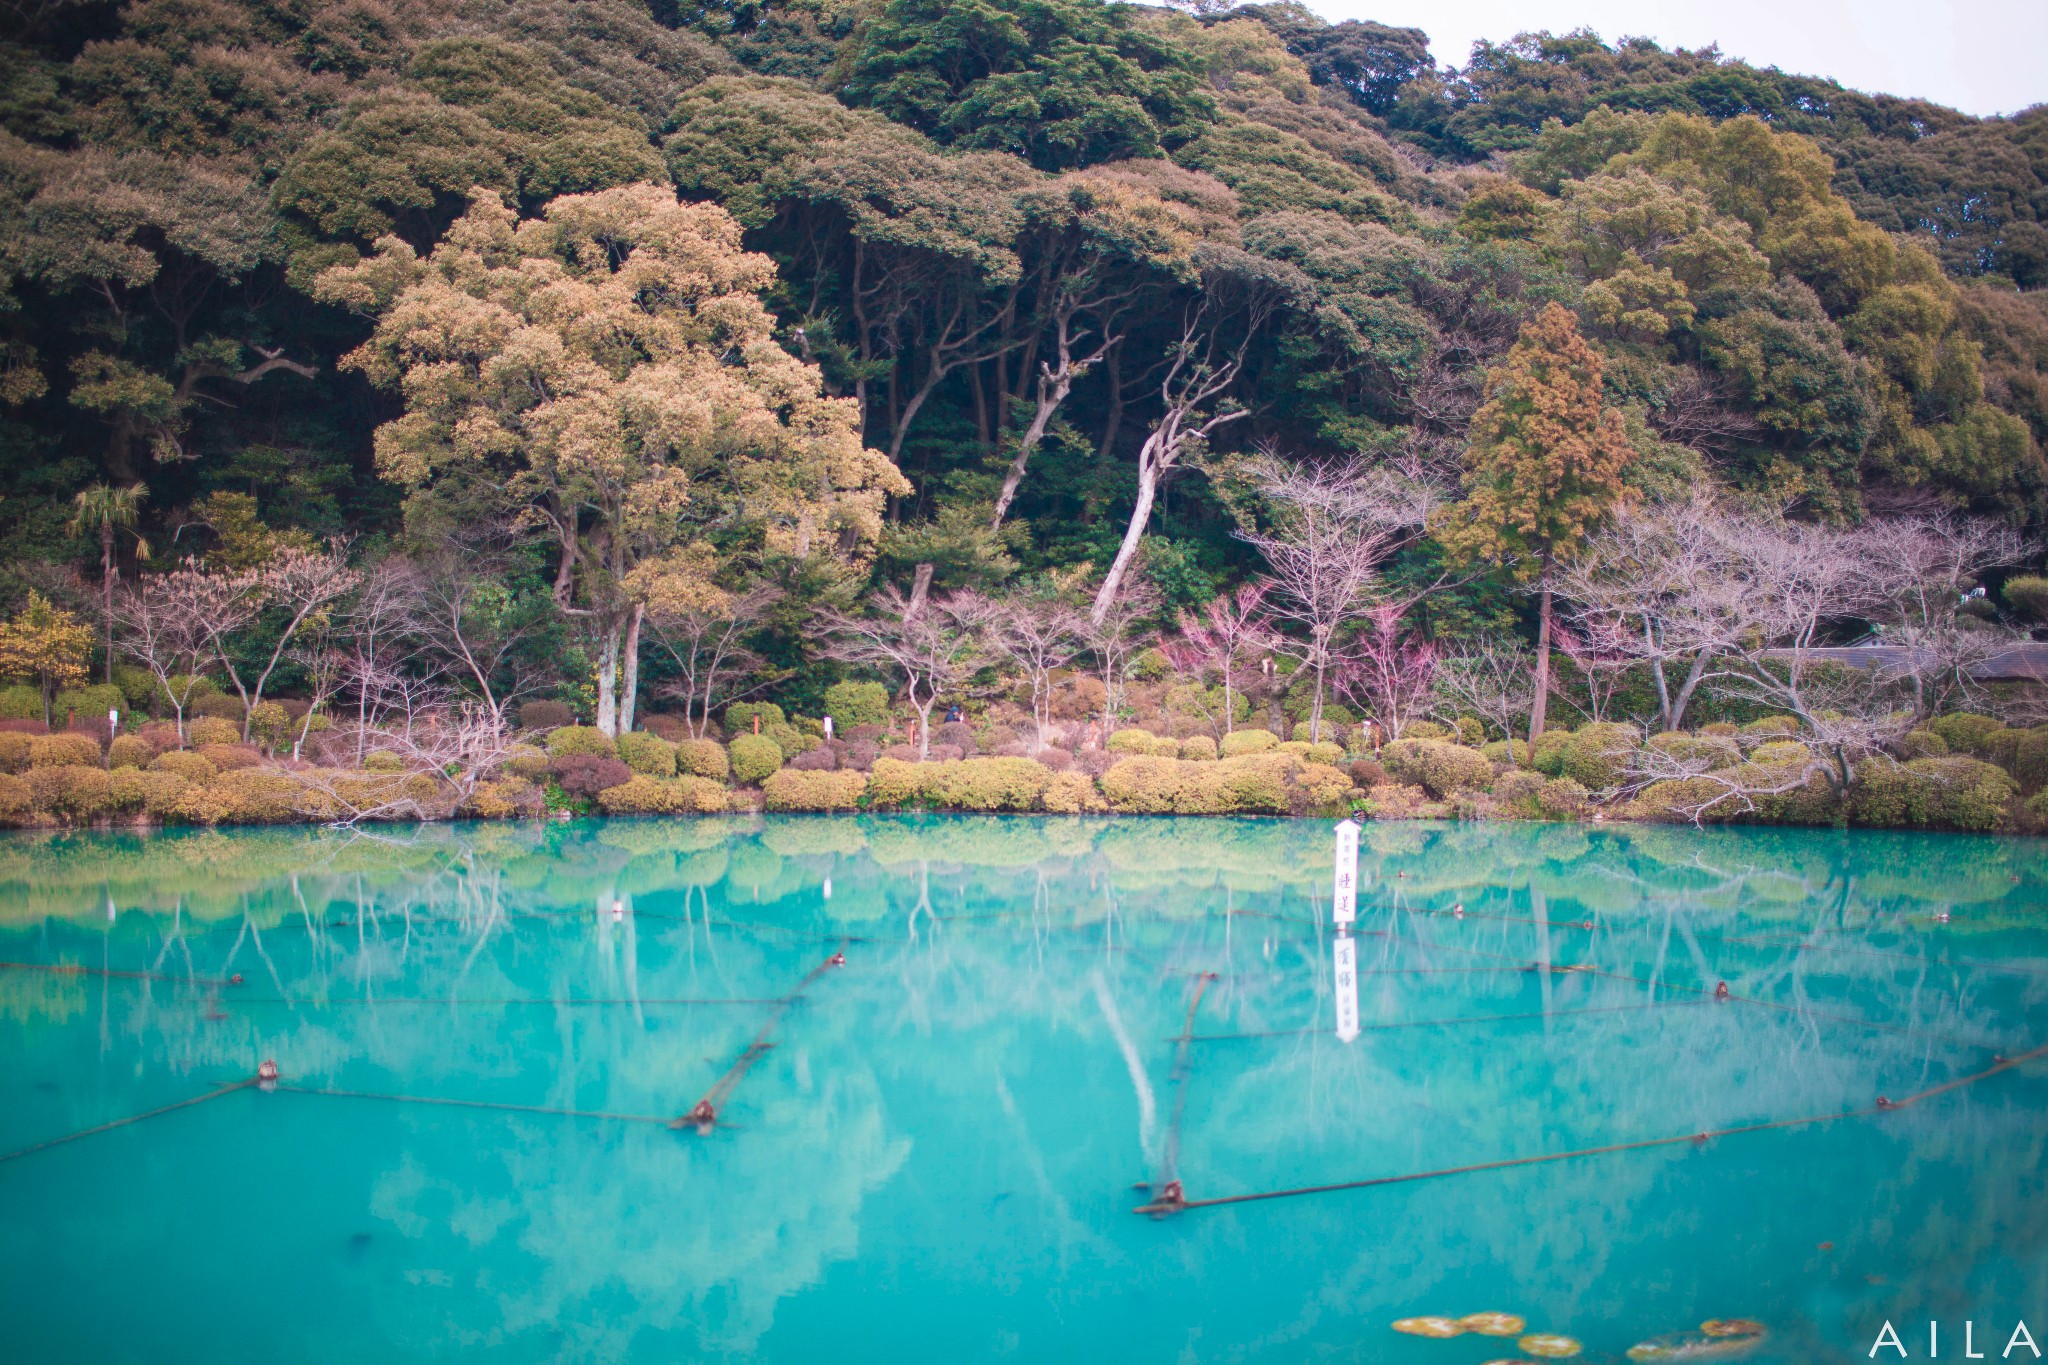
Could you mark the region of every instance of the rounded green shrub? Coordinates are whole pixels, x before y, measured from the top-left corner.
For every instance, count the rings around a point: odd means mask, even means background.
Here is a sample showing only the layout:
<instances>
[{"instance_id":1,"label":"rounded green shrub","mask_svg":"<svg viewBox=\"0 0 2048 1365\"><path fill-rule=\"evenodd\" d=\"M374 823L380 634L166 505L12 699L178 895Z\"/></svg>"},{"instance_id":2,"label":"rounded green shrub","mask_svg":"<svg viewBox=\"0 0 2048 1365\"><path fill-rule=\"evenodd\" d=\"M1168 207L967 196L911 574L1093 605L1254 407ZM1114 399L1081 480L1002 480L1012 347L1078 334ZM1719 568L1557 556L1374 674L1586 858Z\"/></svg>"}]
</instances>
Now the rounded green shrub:
<instances>
[{"instance_id":1,"label":"rounded green shrub","mask_svg":"<svg viewBox=\"0 0 2048 1365\"><path fill-rule=\"evenodd\" d=\"M1911 731L1901 738L1897 746L1900 758L1907 759L1948 756L1950 752L1947 742L1936 732L1925 728Z\"/></svg>"},{"instance_id":2,"label":"rounded green shrub","mask_svg":"<svg viewBox=\"0 0 2048 1365\"><path fill-rule=\"evenodd\" d=\"M722 718L727 735L738 735L744 732L752 733L754 721L758 717L763 732L774 726L787 724L787 718L779 705L769 702L739 702L727 707Z\"/></svg>"},{"instance_id":3,"label":"rounded green shrub","mask_svg":"<svg viewBox=\"0 0 2048 1365\"><path fill-rule=\"evenodd\" d=\"M1557 779L1546 779L1540 774L1524 768L1516 768L1502 774L1495 780L1491 793L1497 802L1510 809L1510 814L1531 815L1537 813L1536 798L1548 782Z\"/></svg>"},{"instance_id":4,"label":"rounded green shrub","mask_svg":"<svg viewBox=\"0 0 2048 1365\"><path fill-rule=\"evenodd\" d=\"M1546 780L1536 795L1535 802L1538 812L1548 818L1556 820L1569 820L1581 818L1590 806L1587 787L1569 777Z\"/></svg>"},{"instance_id":5,"label":"rounded green shrub","mask_svg":"<svg viewBox=\"0 0 2048 1365\"><path fill-rule=\"evenodd\" d=\"M1280 742L1278 736L1268 730L1260 728L1237 729L1225 736L1218 747L1221 758L1232 758L1261 752L1273 748Z\"/></svg>"},{"instance_id":6,"label":"rounded green shrub","mask_svg":"<svg viewBox=\"0 0 2048 1365\"><path fill-rule=\"evenodd\" d=\"M1773 715L1760 718L1741 726L1739 732L1744 738L1754 740L1773 737L1788 738L1800 733L1801 726L1797 717L1788 715Z\"/></svg>"},{"instance_id":7,"label":"rounded green shrub","mask_svg":"<svg viewBox=\"0 0 2048 1365\"><path fill-rule=\"evenodd\" d=\"M760 737L773 741L782 752L785 759L792 758L822 743L821 738L809 734L799 727L786 722L773 725L764 723Z\"/></svg>"},{"instance_id":8,"label":"rounded green shrub","mask_svg":"<svg viewBox=\"0 0 2048 1365\"><path fill-rule=\"evenodd\" d=\"M31 768L26 775L34 810L69 821L92 820L114 812L113 782L109 773L95 766L69 765L49 765Z\"/></svg>"},{"instance_id":9,"label":"rounded green shrub","mask_svg":"<svg viewBox=\"0 0 2048 1365\"><path fill-rule=\"evenodd\" d=\"M1634 726L1611 721L1587 724L1574 733L1565 748L1559 776L1572 780L1588 790L1602 790L1618 784L1627 772L1633 755L1640 746L1640 735Z\"/></svg>"},{"instance_id":10,"label":"rounded green shrub","mask_svg":"<svg viewBox=\"0 0 2048 1365\"><path fill-rule=\"evenodd\" d=\"M239 697L218 691L214 691L201 695L196 693L188 703L187 714L227 721L235 726L239 737L241 723L244 717L244 706Z\"/></svg>"},{"instance_id":11,"label":"rounded green shrub","mask_svg":"<svg viewBox=\"0 0 2048 1365\"><path fill-rule=\"evenodd\" d=\"M518 745L508 749L500 766L503 773L532 782L537 782L544 778L548 772L549 758L543 749L529 745Z\"/></svg>"},{"instance_id":12,"label":"rounded green shrub","mask_svg":"<svg viewBox=\"0 0 2048 1365\"><path fill-rule=\"evenodd\" d=\"M676 749L673 744L645 731L634 731L618 737L616 743L617 754L635 773L654 778L663 779L675 776L677 771Z\"/></svg>"},{"instance_id":13,"label":"rounded green shrub","mask_svg":"<svg viewBox=\"0 0 2048 1365\"><path fill-rule=\"evenodd\" d=\"M30 812L33 796L30 785L20 777L9 774L0 773L0 819L16 819Z\"/></svg>"},{"instance_id":14,"label":"rounded green shrub","mask_svg":"<svg viewBox=\"0 0 2048 1365\"><path fill-rule=\"evenodd\" d=\"M241 731L239 725L235 722L212 716L199 716L188 721L186 731L188 743L196 747L205 744L231 744L241 742Z\"/></svg>"},{"instance_id":15,"label":"rounded green shrub","mask_svg":"<svg viewBox=\"0 0 2048 1365\"><path fill-rule=\"evenodd\" d=\"M288 736L295 731L291 714L277 701L267 700L258 703L249 713L249 731L252 737L270 748L275 749L288 743Z\"/></svg>"},{"instance_id":16,"label":"rounded green shrub","mask_svg":"<svg viewBox=\"0 0 2048 1365\"><path fill-rule=\"evenodd\" d=\"M1547 730L1531 744L1529 766L1546 776L1555 777L1563 774L1566 753L1574 734L1568 729L1554 728Z\"/></svg>"},{"instance_id":17,"label":"rounded green shrub","mask_svg":"<svg viewBox=\"0 0 2048 1365\"><path fill-rule=\"evenodd\" d=\"M372 751L365 754L360 765L362 771L372 773L398 773L403 771L405 767L404 761L398 754L387 751Z\"/></svg>"},{"instance_id":18,"label":"rounded green shrub","mask_svg":"<svg viewBox=\"0 0 2048 1365\"><path fill-rule=\"evenodd\" d=\"M1858 765L1850 800L1850 818L1859 824L1891 828L1915 828L1983 832L1994 829L2017 794L2018 786L2007 773L1991 764L1966 756L1915 759L1902 764L1879 756Z\"/></svg>"},{"instance_id":19,"label":"rounded green shrub","mask_svg":"<svg viewBox=\"0 0 2048 1365\"><path fill-rule=\"evenodd\" d=\"M1924 727L1940 736L1947 744L1952 754L1977 754L1996 732L2004 728L2001 722L1992 717L1969 712L1958 712L1935 717Z\"/></svg>"},{"instance_id":20,"label":"rounded green shrub","mask_svg":"<svg viewBox=\"0 0 2048 1365\"><path fill-rule=\"evenodd\" d=\"M1475 750L1437 740L1404 738L1383 746L1379 760L1389 774L1400 782L1423 787L1431 796L1441 800L1458 791L1484 791L1493 780L1494 767L1484 756Z\"/></svg>"},{"instance_id":21,"label":"rounded green shrub","mask_svg":"<svg viewBox=\"0 0 2048 1365\"><path fill-rule=\"evenodd\" d=\"M769 810L797 812L826 812L856 809L868 784L867 775L851 770L808 771L784 770L773 774L763 785L764 802Z\"/></svg>"},{"instance_id":22,"label":"rounded green shrub","mask_svg":"<svg viewBox=\"0 0 2048 1365\"><path fill-rule=\"evenodd\" d=\"M1456 741L1468 747L1480 748L1487 740L1485 724L1476 717L1467 715L1458 717L1456 721Z\"/></svg>"},{"instance_id":23,"label":"rounded green shrub","mask_svg":"<svg viewBox=\"0 0 2048 1365\"><path fill-rule=\"evenodd\" d=\"M776 742L764 735L739 734L729 744L729 756L734 779L747 784L758 784L781 769L784 761L784 752Z\"/></svg>"},{"instance_id":24,"label":"rounded green shrub","mask_svg":"<svg viewBox=\"0 0 2048 1365\"><path fill-rule=\"evenodd\" d=\"M1342 746L1334 742L1324 741L1309 745L1303 756L1307 762L1327 766L1335 766L1342 762L1344 754Z\"/></svg>"},{"instance_id":25,"label":"rounded green shrub","mask_svg":"<svg viewBox=\"0 0 2048 1365\"><path fill-rule=\"evenodd\" d=\"M1215 739L1206 735L1197 735L1189 738L1181 744L1180 758L1191 761L1213 761L1219 757L1219 749Z\"/></svg>"},{"instance_id":26,"label":"rounded green shrub","mask_svg":"<svg viewBox=\"0 0 2048 1365\"><path fill-rule=\"evenodd\" d=\"M712 739L685 739L676 743L676 761L679 772L723 782L730 776L731 767L725 747Z\"/></svg>"},{"instance_id":27,"label":"rounded green shrub","mask_svg":"<svg viewBox=\"0 0 2048 1365\"><path fill-rule=\"evenodd\" d=\"M20 732L0 731L0 773L21 773L30 766L31 742L34 736Z\"/></svg>"},{"instance_id":28,"label":"rounded green shrub","mask_svg":"<svg viewBox=\"0 0 2048 1365\"><path fill-rule=\"evenodd\" d=\"M939 765L880 756L871 765L867 791L871 804L891 808L921 803L924 799L927 773L934 772Z\"/></svg>"},{"instance_id":29,"label":"rounded green shrub","mask_svg":"<svg viewBox=\"0 0 2048 1365\"><path fill-rule=\"evenodd\" d=\"M156 756L156 750L149 741L136 735L121 735L113 738L108 747L106 758L108 768L146 768Z\"/></svg>"},{"instance_id":30,"label":"rounded green shrub","mask_svg":"<svg viewBox=\"0 0 2048 1365\"><path fill-rule=\"evenodd\" d=\"M2018 733L2014 743L2009 769L2023 792L2032 793L2048 786L2048 726L2031 728Z\"/></svg>"},{"instance_id":31,"label":"rounded green shrub","mask_svg":"<svg viewBox=\"0 0 2048 1365\"><path fill-rule=\"evenodd\" d=\"M29 751L29 768L69 766L99 767L103 756L98 741L89 735L70 733L31 736Z\"/></svg>"},{"instance_id":32,"label":"rounded green shrub","mask_svg":"<svg viewBox=\"0 0 2048 1365\"><path fill-rule=\"evenodd\" d=\"M623 783L603 789L596 796L600 808L610 815L668 815L717 813L727 809L729 797L724 788L705 779L690 777L663 780L642 774L636 774Z\"/></svg>"},{"instance_id":33,"label":"rounded green shrub","mask_svg":"<svg viewBox=\"0 0 2048 1365\"><path fill-rule=\"evenodd\" d=\"M1098 812L1107 810L1107 805L1093 779L1079 771L1049 771L1046 785L1040 797L1042 808L1050 813L1071 814Z\"/></svg>"},{"instance_id":34,"label":"rounded green shrub","mask_svg":"<svg viewBox=\"0 0 2048 1365\"><path fill-rule=\"evenodd\" d=\"M57 724L63 724L70 716L82 720L104 721L110 709L126 716L128 709L127 698L118 685L102 683L79 688L59 690L54 699L53 716Z\"/></svg>"},{"instance_id":35,"label":"rounded green shrub","mask_svg":"<svg viewBox=\"0 0 2048 1365\"><path fill-rule=\"evenodd\" d=\"M546 750L551 757L558 758L573 754L586 754L607 758L619 757L615 740L596 727L569 725L557 728L548 734L545 741Z\"/></svg>"},{"instance_id":36,"label":"rounded green shrub","mask_svg":"<svg viewBox=\"0 0 2048 1365\"><path fill-rule=\"evenodd\" d=\"M890 716L888 690L879 682L842 681L829 687L824 694L823 713L833 718L836 732L841 735L856 726L885 726Z\"/></svg>"},{"instance_id":37,"label":"rounded green shrub","mask_svg":"<svg viewBox=\"0 0 2048 1365\"><path fill-rule=\"evenodd\" d=\"M1436 722L1423 720L1411 722L1404 729L1403 738L1407 738L1440 741L1448 741L1454 739L1454 733L1450 728Z\"/></svg>"},{"instance_id":38,"label":"rounded green shrub","mask_svg":"<svg viewBox=\"0 0 2048 1365\"><path fill-rule=\"evenodd\" d=\"M44 716L42 695L38 688L27 684L13 684L0 687L0 719L19 720L41 720Z\"/></svg>"},{"instance_id":39,"label":"rounded green shrub","mask_svg":"<svg viewBox=\"0 0 2048 1365\"><path fill-rule=\"evenodd\" d=\"M1027 811L1036 809L1051 771L1035 761L1024 757L978 757L941 763L937 774L927 777L924 788L927 799L940 808L986 812L1003 811Z\"/></svg>"},{"instance_id":40,"label":"rounded green shrub","mask_svg":"<svg viewBox=\"0 0 2048 1365\"><path fill-rule=\"evenodd\" d=\"M206 783L218 775L219 770L211 761L197 753L185 751L171 751L157 756L149 765L149 770L174 774L192 783Z\"/></svg>"},{"instance_id":41,"label":"rounded green shrub","mask_svg":"<svg viewBox=\"0 0 2048 1365\"><path fill-rule=\"evenodd\" d=\"M1646 747L1668 755L1679 762L1703 765L1708 770L1734 766L1741 761L1742 755L1739 743L1731 736L1706 734L1692 735L1679 730L1652 735L1647 742Z\"/></svg>"},{"instance_id":42,"label":"rounded green shrub","mask_svg":"<svg viewBox=\"0 0 2048 1365\"><path fill-rule=\"evenodd\" d=\"M2002 594L2010 610L2021 619L2038 624L2048 622L2048 578L2032 575L2009 578L2002 588Z\"/></svg>"},{"instance_id":43,"label":"rounded green shrub","mask_svg":"<svg viewBox=\"0 0 2048 1365\"><path fill-rule=\"evenodd\" d=\"M1156 738L1152 733L1142 728L1129 727L1115 731L1107 741L1106 748L1113 753L1132 755L1150 755Z\"/></svg>"}]
</instances>

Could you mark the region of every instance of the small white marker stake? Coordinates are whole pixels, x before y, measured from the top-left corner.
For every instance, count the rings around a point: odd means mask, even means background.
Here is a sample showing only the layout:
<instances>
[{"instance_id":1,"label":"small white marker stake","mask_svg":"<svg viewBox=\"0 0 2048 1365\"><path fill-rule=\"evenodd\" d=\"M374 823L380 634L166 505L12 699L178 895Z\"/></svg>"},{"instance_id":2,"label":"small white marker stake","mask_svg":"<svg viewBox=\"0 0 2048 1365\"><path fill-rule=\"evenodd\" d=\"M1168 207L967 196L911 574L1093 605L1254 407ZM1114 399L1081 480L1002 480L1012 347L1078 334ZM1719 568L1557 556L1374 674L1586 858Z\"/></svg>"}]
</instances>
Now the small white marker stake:
<instances>
[{"instance_id":1,"label":"small white marker stake","mask_svg":"<svg viewBox=\"0 0 2048 1365\"><path fill-rule=\"evenodd\" d=\"M1335 984L1337 1036L1346 1043L1354 1041L1360 1034L1356 957L1357 941L1345 934L1336 938L1334 945Z\"/></svg>"},{"instance_id":2,"label":"small white marker stake","mask_svg":"<svg viewBox=\"0 0 2048 1365\"><path fill-rule=\"evenodd\" d=\"M1333 891L1333 920L1339 926L1349 926L1355 919L1358 870L1358 843L1360 827L1356 821L1346 819L1336 825Z\"/></svg>"}]
</instances>

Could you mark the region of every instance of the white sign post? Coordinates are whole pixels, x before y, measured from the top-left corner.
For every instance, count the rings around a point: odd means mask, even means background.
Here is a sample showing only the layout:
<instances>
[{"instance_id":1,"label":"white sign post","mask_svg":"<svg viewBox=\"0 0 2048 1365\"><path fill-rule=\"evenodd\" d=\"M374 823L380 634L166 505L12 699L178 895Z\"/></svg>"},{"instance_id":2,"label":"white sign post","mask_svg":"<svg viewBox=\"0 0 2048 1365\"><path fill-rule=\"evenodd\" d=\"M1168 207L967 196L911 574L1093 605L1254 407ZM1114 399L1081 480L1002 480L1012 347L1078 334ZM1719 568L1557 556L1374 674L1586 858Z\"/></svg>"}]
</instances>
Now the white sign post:
<instances>
[{"instance_id":1,"label":"white sign post","mask_svg":"<svg viewBox=\"0 0 2048 1365\"><path fill-rule=\"evenodd\" d=\"M1346 1043L1354 1041L1360 1033L1356 958L1357 940L1347 935L1342 935L1335 940L1334 949L1337 1036Z\"/></svg>"},{"instance_id":2,"label":"white sign post","mask_svg":"<svg viewBox=\"0 0 2048 1365\"><path fill-rule=\"evenodd\" d=\"M1360 828L1357 822L1348 819L1336 825L1333 891L1333 920L1340 928L1347 927L1355 920L1358 871L1358 844Z\"/></svg>"}]
</instances>

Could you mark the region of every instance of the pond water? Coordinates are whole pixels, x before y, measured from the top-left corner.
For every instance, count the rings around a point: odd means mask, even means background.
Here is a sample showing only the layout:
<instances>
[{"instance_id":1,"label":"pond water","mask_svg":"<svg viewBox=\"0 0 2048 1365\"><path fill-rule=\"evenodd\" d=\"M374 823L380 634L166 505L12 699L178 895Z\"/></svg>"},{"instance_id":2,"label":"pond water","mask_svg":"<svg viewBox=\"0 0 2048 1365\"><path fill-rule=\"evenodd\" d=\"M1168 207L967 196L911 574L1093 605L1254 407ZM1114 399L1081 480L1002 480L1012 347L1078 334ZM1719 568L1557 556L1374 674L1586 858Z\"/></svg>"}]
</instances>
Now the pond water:
<instances>
[{"instance_id":1,"label":"pond water","mask_svg":"<svg viewBox=\"0 0 2048 1365\"><path fill-rule=\"evenodd\" d=\"M1888 1318L1922 1359L1929 1318L1958 1358L1964 1319L1993 1359L2019 1319L2048 1342L2048 1063L2000 1065L2048 1042L2048 847L2037 841L1833 832L1502 825L1368 825L1357 931L1359 1037L1336 1035L1328 822L792 816L349 833L301 830L0 839L0 1154L0 1210L0 1357L13 1362L758 1361L1360 1361L1455 1365L1528 1358L1511 1337L1403 1335L1396 1320L1499 1310L1615 1362L1635 1343L1738 1316L1768 1325L1750 1361L1861 1360ZM1173 1178L1193 1201L1412 1175L1422 1178L1143 1216L1132 1211ZM1620 1150L1436 1176L1436 1171L1645 1142ZM48 1147L35 1145L206 1095L208 1099ZM669 1126L708 1097L716 1124ZM281 1071L275 1089L245 1084L267 1058Z\"/></svg>"}]
</instances>

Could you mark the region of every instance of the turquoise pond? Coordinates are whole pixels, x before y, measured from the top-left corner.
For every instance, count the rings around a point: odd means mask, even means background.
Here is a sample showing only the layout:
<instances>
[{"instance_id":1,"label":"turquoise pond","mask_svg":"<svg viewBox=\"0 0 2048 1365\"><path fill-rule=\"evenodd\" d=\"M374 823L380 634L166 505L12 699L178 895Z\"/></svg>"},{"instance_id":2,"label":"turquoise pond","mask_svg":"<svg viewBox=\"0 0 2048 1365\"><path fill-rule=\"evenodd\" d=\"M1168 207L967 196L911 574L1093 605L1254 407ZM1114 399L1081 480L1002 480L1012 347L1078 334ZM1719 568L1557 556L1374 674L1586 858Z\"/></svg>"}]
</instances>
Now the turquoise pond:
<instances>
[{"instance_id":1,"label":"turquoise pond","mask_svg":"<svg viewBox=\"0 0 2048 1365\"><path fill-rule=\"evenodd\" d=\"M1357 931L1359 1037L1336 1036L1329 822L999 817L774 817L551 825L0 837L0 1154L0 1201L0 1359L9 1362L771 1361L1370 1362L1459 1365L1528 1358L1512 1338L1404 1336L1396 1319L1497 1310L1584 1342L1583 1361L1620 1361L1634 1344L1734 1316L1768 1325L1751 1361L1861 1361L1886 1318L1924 1355L1929 1318L1997 1353L2018 1318L2048 1341L2048 1063L2023 1058L2048 1042L2048 844L2027 840L1810 831L1415 824L1367 825ZM1143 1217L1147 1187L1177 1176L1189 1201L1356 1182L1663 1139L1623 1150ZM48 1147L46 1141L206 1095L208 1099ZM669 1126L710 1095L716 1127ZM277 1087L236 1086L269 1058Z\"/></svg>"}]
</instances>

